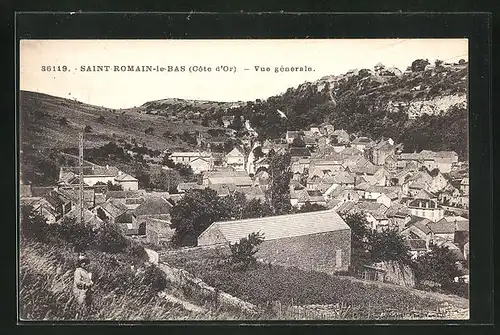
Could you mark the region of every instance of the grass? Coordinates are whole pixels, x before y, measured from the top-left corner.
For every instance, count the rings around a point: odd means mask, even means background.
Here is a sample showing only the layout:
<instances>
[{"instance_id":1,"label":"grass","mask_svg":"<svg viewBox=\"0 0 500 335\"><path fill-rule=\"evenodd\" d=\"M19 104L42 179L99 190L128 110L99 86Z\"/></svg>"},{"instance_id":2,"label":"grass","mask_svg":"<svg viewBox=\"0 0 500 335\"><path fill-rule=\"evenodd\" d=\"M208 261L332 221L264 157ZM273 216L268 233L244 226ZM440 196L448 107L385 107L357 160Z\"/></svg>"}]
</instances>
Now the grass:
<instances>
[{"instance_id":1,"label":"grass","mask_svg":"<svg viewBox=\"0 0 500 335\"><path fill-rule=\"evenodd\" d=\"M61 244L55 245L27 240L23 242L20 252L19 293L19 316L21 320L26 321L48 320L52 321L85 320L140 320L197 320L220 319L228 320L249 319L247 315L235 311L231 312L213 308L200 302L194 302L203 307L203 312L194 312L185 310L182 306L170 303L158 296L156 292L146 285L142 284L140 278L136 276L130 267L130 255L109 254L93 250L87 252L91 261L90 268L95 282L92 307L88 312L78 307L72 299L72 290L73 272L75 268L75 255L71 249ZM168 285L164 292L177 294L178 288Z\"/></svg>"},{"instance_id":2,"label":"grass","mask_svg":"<svg viewBox=\"0 0 500 335\"><path fill-rule=\"evenodd\" d=\"M140 108L124 110L118 110L76 102L71 100L34 92L22 91L20 95L21 137L22 143L37 143L37 149L78 147L78 132L83 131L88 124L92 129L91 133L85 133L86 147L97 147L114 140L135 138L138 143L145 143L147 147L163 151L167 148L182 147L187 148L191 146L178 138L170 139L163 137L163 133L167 131L173 134L181 134L185 131L198 131L205 132L208 128L182 121L173 122L161 116L148 115ZM68 120L67 125L62 125L58 122L63 116ZM154 133L145 135L145 130L150 127L154 128Z\"/></svg>"},{"instance_id":3,"label":"grass","mask_svg":"<svg viewBox=\"0 0 500 335\"><path fill-rule=\"evenodd\" d=\"M231 265L224 260L224 253L211 249L200 249L192 251L179 253L160 253L160 261L164 261L172 266L183 268L203 280L208 284L239 298L260 306L274 306L274 311L280 317L302 314L307 316L308 310L299 311L293 306L310 305L334 305L329 312L333 309L337 313L327 313L331 318L346 319L376 319L421 318L430 315L445 317L439 313L444 301L434 295L388 284L368 282L345 276L331 276L324 273L312 271L305 271L295 268L287 268L275 265L271 266L259 263L245 272L235 271ZM464 309L463 305L459 303L458 309ZM316 311L316 315L322 315L322 311ZM280 306L276 310L276 303Z\"/></svg>"}]
</instances>

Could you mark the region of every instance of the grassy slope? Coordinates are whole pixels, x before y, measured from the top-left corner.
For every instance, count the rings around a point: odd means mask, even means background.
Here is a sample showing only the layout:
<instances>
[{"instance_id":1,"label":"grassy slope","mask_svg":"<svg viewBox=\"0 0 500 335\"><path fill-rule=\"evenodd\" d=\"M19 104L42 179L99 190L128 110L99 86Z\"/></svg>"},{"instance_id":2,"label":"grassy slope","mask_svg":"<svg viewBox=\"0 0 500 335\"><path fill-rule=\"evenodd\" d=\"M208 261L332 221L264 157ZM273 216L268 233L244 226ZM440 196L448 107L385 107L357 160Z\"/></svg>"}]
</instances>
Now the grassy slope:
<instances>
[{"instance_id":1,"label":"grassy slope","mask_svg":"<svg viewBox=\"0 0 500 335\"><path fill-rule=\"evenodd\" d=\"M37 149L52 148L77 147L78 143L78 132L83 130L88 125L92 128L92 132L85 135L86 147L99 146L113 139L126 139L135 138L138 143L145 143L148 148L161 150L178 146L186 146L186 144L178 139L174 140L166 139L162 135L166 130L174 134L180 134L185 131L194 131L198 130L204 132L207 128L187 122L171 122L163 117L145 114L141 108L122 110L117 110L85 104L70 100L39 93L24 91L20 92L20 109L21 125L25 119L25 126L21 130L21 139L23 143L33 144ZM59 117L66 117L69 125L61 126L58 122ZM144 131L149 127L154 127L154 133L146 135ZM37 118L34 114L37 110L46 115ZM104 123L98 120L99 116L104 116Z\"/></svg>"},{"instance_id":2,"label":"grassy slope","mask_svg":"<svg viewBox=\"0 0 500 335\"><path fill-rule=\"evenodd\" d=\"M93 306L89 313L81 312L72 300L72 277L75 266L74 253L67 247L60 245L52 245L40 242L26 241L21 246L20 256L19 287L19 311L20 319L25 321L44 320L167 320L248 319L244 313L214 310L209 306L203 306L203 302L193 302L203 307L203 311L197 312L185 310L181 306L170 303L150 292L147 288L141 286L130 268L132 259L128 256L118 254L114 255L95 251L89 251L91 261L90 268L95 282ZM165 293L179 296L179 289L171 286L167 286Z\"/></svg>"},{"instance_id":3,"label":"grassy slope","mask_svg":"<svg viewBox=\"0 0 500 335\"><path fill-rule=\"evenodd\" d=\"M242 299L258 305L265 304L270 301L280 301L285 304L307 305L312 304L332 304L343 303L351 306L350 313L344 318L357 319L366 319L375 318L389 311L393 311L393 318L407 318L416 312L421 313L421 317L434 313L447 304L459 310L468 309L468 300L458 297L420 291L387 284L362 281L351 277L334 276L312 271L304 271L294 268L286 268L278 266L269 267L260 263L254 268L244 272L233 271L229 265L222 261L219 253L213 250L195 250L181 253L167 253L161 254L160 259L174 266L183 268L197 276L209 284Z\"/></svg>"}]
</instances>

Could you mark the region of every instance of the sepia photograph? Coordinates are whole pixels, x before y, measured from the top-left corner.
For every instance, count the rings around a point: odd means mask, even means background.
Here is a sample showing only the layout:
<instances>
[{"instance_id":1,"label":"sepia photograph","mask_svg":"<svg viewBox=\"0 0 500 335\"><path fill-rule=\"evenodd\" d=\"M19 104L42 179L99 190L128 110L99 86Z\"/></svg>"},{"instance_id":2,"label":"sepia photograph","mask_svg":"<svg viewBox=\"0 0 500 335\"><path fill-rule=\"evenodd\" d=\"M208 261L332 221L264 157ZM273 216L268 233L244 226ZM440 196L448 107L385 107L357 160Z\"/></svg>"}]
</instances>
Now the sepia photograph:
<instances>
[{"instance_id":1,"label":"sepia photograph","mask_svg":"<svg viewBox=\"0 0 500 335\"><path fill-rule=\"evenodd\" d=\"M456 38L396 39L21 39L19 47L19 185L18 318L22 321L243 321L304 320L312 321L381 320L469 320L469 124L468 93L469 77L468 40Z\"/></svg>"}]
</instances>

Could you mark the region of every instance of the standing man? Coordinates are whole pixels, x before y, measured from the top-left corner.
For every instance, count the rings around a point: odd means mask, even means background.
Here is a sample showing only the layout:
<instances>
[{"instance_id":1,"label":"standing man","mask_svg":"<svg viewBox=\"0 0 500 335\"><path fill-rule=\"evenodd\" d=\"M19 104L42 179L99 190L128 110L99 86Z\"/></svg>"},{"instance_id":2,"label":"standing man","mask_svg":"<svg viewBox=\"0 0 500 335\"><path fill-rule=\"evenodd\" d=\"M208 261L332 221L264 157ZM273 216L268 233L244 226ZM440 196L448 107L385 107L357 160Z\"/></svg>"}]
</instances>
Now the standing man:
<instances>
[{"instance_id":1,"label":"standing man","mask_svg":"<svg viewBox=\"0 0 500 335\"><path fill-rule=\"evenodd\" d=\"M74 278L73 293L78 305L83 306L89 309L91 304L91 289L93 285L92 277L92 273L88 271L89 259L82 255L80 255L78 259L77 267L74 273Z\"/></svg>"}]
</instances>

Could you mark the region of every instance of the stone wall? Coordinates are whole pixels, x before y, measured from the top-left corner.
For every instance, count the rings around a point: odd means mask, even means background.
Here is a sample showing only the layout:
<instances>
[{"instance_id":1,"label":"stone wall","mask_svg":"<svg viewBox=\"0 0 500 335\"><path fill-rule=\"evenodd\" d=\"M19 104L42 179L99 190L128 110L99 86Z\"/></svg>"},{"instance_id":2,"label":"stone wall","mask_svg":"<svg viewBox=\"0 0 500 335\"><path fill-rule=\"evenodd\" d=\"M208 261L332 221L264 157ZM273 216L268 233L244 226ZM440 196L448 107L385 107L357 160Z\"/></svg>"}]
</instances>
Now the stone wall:
<instances>
[{"instance_id":1,"label":"stone wall","mask_svg":"<svg viewBox=\"0 0 500 335\"><path fill-rule=\"evenodd\" d=\"M284 266L294 266L307 271L313 270L323 272L330 274L340 271L347 271L350 264L351 252L351 234L350 230L344 230L331 232L265 241L258 247L257 258L263 261ZM340 250L341 264L337 265L337 250Z\"/></svg>"}]
</instances>

